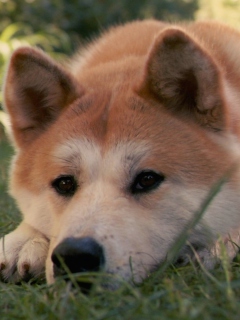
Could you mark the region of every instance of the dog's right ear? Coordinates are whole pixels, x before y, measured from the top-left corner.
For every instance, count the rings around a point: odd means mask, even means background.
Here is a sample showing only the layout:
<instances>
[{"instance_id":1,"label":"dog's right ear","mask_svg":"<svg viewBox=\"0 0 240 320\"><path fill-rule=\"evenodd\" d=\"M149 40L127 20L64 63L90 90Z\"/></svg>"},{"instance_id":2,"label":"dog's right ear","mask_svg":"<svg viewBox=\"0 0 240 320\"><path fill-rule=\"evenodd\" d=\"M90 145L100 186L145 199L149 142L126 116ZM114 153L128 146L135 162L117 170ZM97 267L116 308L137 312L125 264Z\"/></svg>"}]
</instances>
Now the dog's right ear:
<instances>
[{"instance_id":1,"label":"dog's right ear","mask_svg":"<svg viewBox=\"0 0 240 320\"><path fill-rule=\"evenodd\" d=\"M224 131L229 126L228 121L228 112L226 106L222 85L222 75L220 69L211 56L193 37L180 28L174 26L165 29L157 36L149 54L145 68L144 78L138 90L139 94L148 98L154 96L157 100L161 102L163 107L177 117L190 122L195 122L203 128L215 132Z\"/></svg>"},{"instance_id":2,"label":"dog's right ear","mask_svg":"<svg viewBox=\"0 0 240 320\"><path fill-rule=\"evenodd\" d=\"M71 75L41 51L33 48L25 47L17 50L12 54L7 73L4 88L4 103L10 117L14 138L18 146L22 147L32 141L57 118L63 109L77 98L81 94L81 90Z\"/></svg>"}]
</instances>

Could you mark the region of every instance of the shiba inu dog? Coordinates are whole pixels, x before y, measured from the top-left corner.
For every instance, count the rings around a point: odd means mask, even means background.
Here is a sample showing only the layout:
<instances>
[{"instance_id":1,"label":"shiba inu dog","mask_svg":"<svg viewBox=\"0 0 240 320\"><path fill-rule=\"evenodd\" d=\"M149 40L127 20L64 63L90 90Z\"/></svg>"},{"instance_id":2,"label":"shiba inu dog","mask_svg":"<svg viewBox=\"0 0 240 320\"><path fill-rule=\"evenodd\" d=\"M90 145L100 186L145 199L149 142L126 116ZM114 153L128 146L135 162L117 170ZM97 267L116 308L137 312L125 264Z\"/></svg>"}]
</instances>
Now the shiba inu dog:
<instances>
[{"instance_id":1,"label":"shiba inu dog","mask_svg":"<svg viewBox=\"0 0 240 320\"><path fill-rule=\"evenodd\" d=\"M23 222L12 232L0 240L0 267L3 281L17 282L31 275L37 277L45 270L47 282L52 284L58 275L64 274L63 262L72 273L99 271L118 276L128 281L140 282L152 271L164 262L173 243L199 209L211 190L227 172L231 171L223 185L207 207L202 218L189 232L187 241L177 258L184 263L197 256L207 268L213 267L218 258L218 242L220 236L231 260L235 255L239 239L240 217L240 172L238 165L239 157L240 103L240 55L239 50L240 34L231 28L216 23L202 22L174 25L151 20L134 22L110 29L64 66L54 61L39 50L27 47L16 50L11 57L6 76L4 90L5 107L10 117L16 154L12 162L10 181L10 193L15 199L23 215Z\"/></svg>"}]
</instances>

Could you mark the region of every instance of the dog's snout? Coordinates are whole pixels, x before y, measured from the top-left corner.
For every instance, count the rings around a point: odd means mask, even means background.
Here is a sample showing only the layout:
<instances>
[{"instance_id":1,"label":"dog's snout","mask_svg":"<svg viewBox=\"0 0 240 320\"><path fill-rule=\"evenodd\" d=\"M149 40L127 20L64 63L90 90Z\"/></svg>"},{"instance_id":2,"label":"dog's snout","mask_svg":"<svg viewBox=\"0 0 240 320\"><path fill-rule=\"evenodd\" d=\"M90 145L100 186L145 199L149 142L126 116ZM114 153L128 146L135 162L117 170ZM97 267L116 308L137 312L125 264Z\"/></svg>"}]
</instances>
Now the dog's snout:
<instances>
[{"instance_id":1,"label":"dog's snout","mask_svg":"<svg viewBox=\"0 0 240 320\"><path fill-rule=\"evenodd\" d=\"M67 238L57 246L54 250L52 254L52 259L54 266L54 276L58 276L67 273L67 269L72 273L88 272L95 271L99 271L103 267L104 263L104 254L102 246L95 240L90 237L84 237L82 238Z\"/></svg>"}]
</instances>

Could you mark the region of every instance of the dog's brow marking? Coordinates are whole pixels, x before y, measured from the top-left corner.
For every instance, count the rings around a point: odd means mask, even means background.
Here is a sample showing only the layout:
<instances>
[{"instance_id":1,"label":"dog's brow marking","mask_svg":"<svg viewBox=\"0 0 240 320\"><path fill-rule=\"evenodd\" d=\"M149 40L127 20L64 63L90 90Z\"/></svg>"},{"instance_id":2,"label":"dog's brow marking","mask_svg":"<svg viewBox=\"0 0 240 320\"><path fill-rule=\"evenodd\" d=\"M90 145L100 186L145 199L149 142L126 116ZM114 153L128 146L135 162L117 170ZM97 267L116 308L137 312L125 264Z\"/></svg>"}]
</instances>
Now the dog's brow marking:
<instances>
[{"instance_id":1,"label":"dog's brow marking","mask_svg":"<svg viewBox=\"0 0 240 320\"><path fill-rule=\"evenodd\" d=\"M101 146L97 143L92 142L85 138L86 139L72 139L67 140L56 148L51 155L58 161L60 162L66 162L68 166L76 169L80 167L91 172L93 174L99 174L100 172L111 173L117 172L122 169L127 174L131 174L141 161L145 159L147 154L149 153L150 147L144 143L137 143L133 141L128 141L115 144L103 153L102 154Z\"/></svg>"},{"instance_id":2,"label":"dog's brow marking","mask_svg":"<svg viewBox=\"0 0 240 320\"><path fill-rule=\"evenodd\" d=\"M59 163L64 162L68 163L69 168L79 169L81 167L83 171L87 169L85 168L90 168L91 171L95 172L97 164L101 162L101 157L100 148L95 143L91 142L87 139L68 139L63 143L55 148L52 154Z\"/></svg>"}]
</instances>

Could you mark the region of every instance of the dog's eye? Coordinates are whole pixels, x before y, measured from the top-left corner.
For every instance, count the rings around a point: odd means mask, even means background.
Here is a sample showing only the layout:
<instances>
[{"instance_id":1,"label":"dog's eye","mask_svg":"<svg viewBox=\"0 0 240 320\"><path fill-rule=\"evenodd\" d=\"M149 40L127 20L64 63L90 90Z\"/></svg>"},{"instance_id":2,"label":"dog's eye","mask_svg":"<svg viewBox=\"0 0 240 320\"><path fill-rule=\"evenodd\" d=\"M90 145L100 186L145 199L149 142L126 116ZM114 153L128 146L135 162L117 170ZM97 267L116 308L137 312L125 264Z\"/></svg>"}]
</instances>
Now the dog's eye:
<instances>
[{"instance_id":1,"label":"dog's eye","mask_svg":"<svg viewBox=\"0 0 240 320\"><path fill-rule=\"evenodd\" d=\"M70 176L61 176L56 179L52 182L52 186L56 191L58 193L61 195L66 196L70 196L74 194L77 188L77 184L74 178L75 177L68 175Z\"/></svg>"},{"instance_id":2,"label":"dog's eye","mask_svg":"<svg viewBox=\"0 0 240 320\"><path fill-rule=\"evenodd\" d=\"M161 174L148 170L150 171L143 171L138 174L135 178L133 183L131 187L131 190L133 194L140 193L142 193L150 191L156 188L160 185L160 183L164 181L165 177Z\"/></svg>"}]
</instances>

